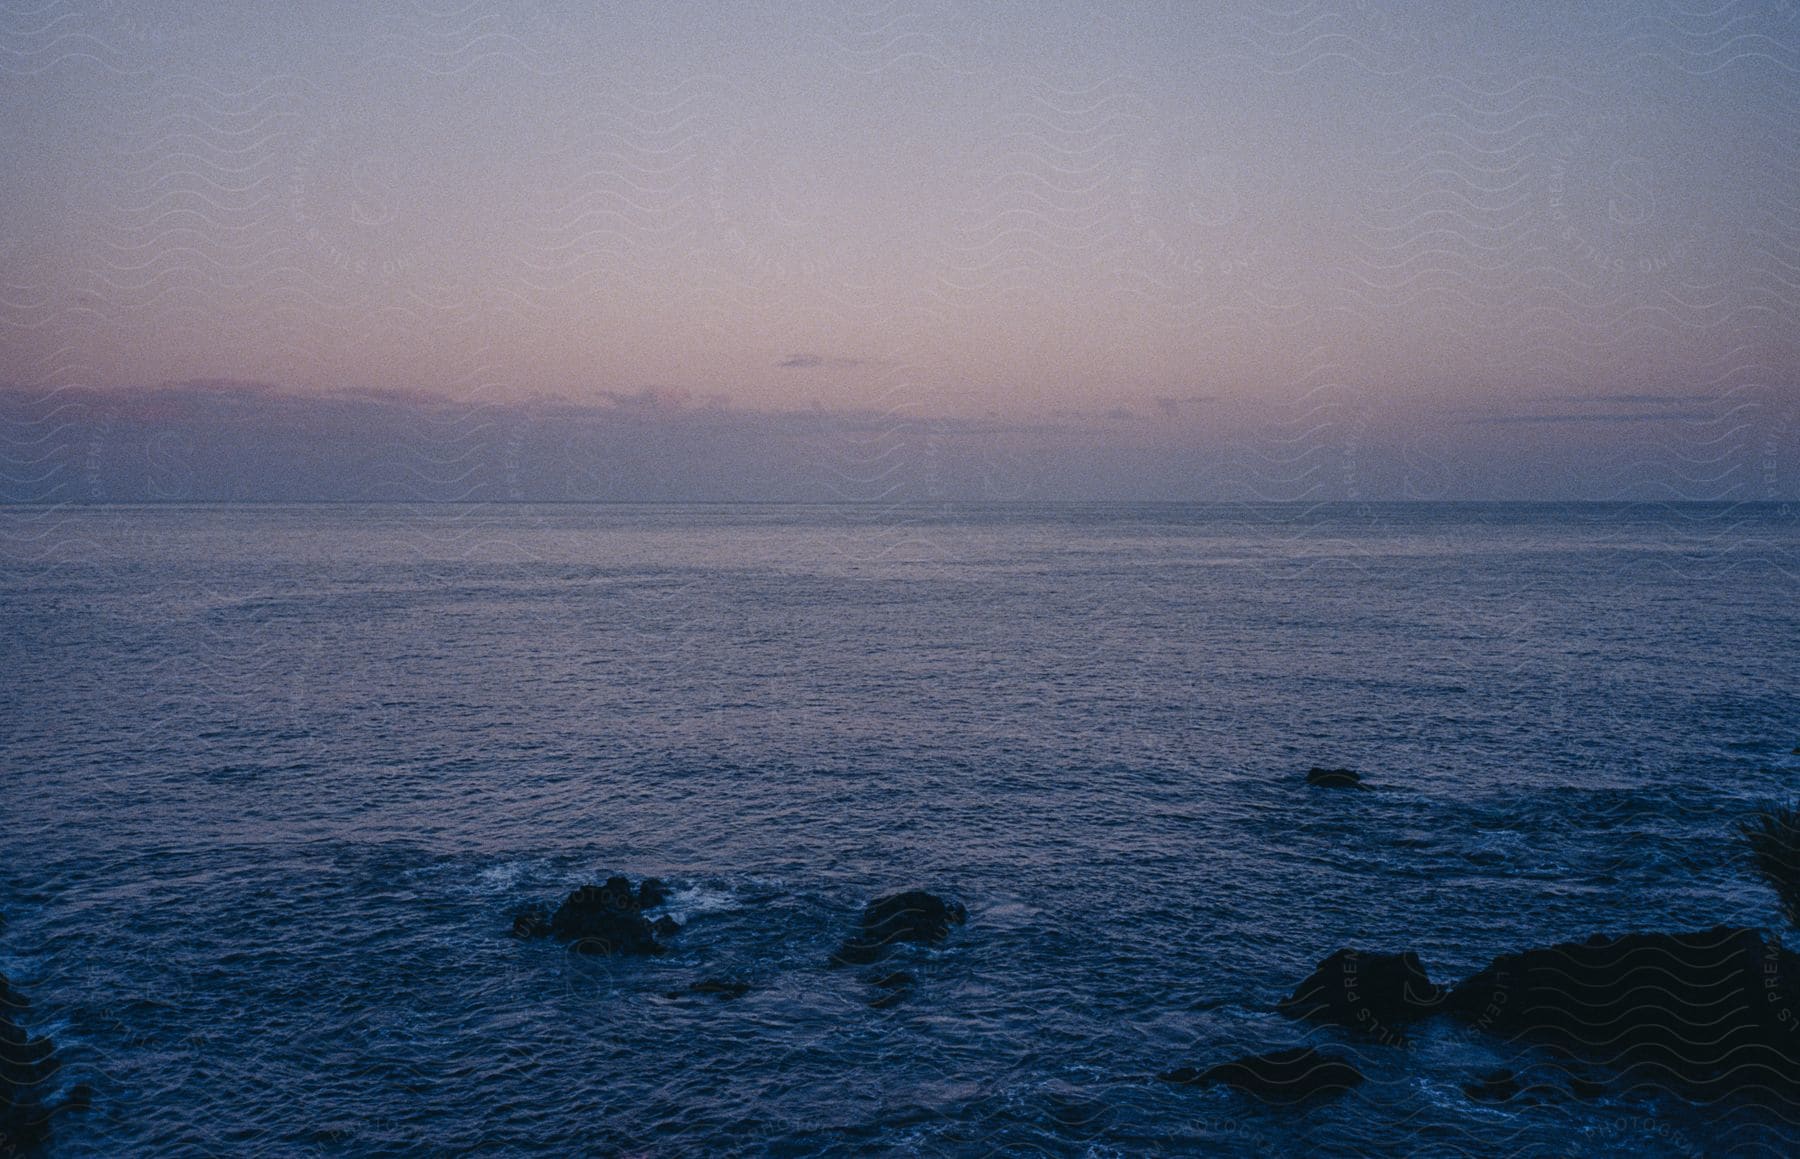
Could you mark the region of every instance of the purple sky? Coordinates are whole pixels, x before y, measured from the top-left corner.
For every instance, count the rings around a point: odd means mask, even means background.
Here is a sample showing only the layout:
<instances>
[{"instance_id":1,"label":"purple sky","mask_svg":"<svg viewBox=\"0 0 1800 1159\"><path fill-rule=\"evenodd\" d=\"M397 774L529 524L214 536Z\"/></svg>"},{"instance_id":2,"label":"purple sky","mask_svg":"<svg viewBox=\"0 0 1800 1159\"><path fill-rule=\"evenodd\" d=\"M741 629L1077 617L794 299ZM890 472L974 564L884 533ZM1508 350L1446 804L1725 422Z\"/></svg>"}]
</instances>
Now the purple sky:
<instances>
[{"instance_id":1,"label":"purple sky","mask_svg":"<svg viewBox=\"0 0 1800 1159\"><path fill-rule=\"evenodd\" d=\"M261 498L1505 498L1796 499L1800 483L1800 5L1608 4L1298 3L1080 5L917 3L634 5L427 0L408 5L303 4L299 12L176 0L151 6L59 0L0 11L0 422L6 499Z\"/></svg>"}]
</instances>

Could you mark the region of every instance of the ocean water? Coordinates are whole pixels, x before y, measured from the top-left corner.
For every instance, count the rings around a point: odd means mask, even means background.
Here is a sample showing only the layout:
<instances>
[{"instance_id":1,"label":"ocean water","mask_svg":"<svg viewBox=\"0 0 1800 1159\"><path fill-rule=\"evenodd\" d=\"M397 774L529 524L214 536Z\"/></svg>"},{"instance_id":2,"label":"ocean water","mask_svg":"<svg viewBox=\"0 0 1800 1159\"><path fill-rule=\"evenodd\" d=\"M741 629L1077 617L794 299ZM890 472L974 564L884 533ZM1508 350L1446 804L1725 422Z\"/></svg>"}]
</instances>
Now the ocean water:
<instances>
[{"instance_id":1,"label":"ocean water","mask_svg":"<svg viewBox=\"0 0 1800 1159\"><path fill-rule=\"evenodd\" d=\"M1500 952L1603 932L1779 922L1730 833L1747 810L1800 788L1800 512L1774 505L1011 506L969 508L824 506L168 507L0 510L0 970L35 1001L28 1022L58 1042L65 1081L95 1085L93 1109L57 1119L51 1155L641 1154L646 1155L1791 1154L1800 1123L1769 1107L1625 1093L1515 1107L1470 1102L1459 1083L1511 1056L1469 1031L1434 1023L1407 1045L1379 1045L1282 1019L1272 1005L1333 949L1416 950L1435 979L1452 982ZM655 960L594 959L506 936L514 910L615 872L668 878L685 931ZM863 971L825 964L872 897L913 885L956 896L970 913L945 946L895 956L919 981L905 1002L877 1009ZM1342 1044L1371 1080L1342 1098L1290 1109L1146 1077L1303 1042ZM1307 790L1312 764L1360 768L1369 792ZM740 1000L668 995L706 977L748 982Z\"/></svg>"}]
</instances>

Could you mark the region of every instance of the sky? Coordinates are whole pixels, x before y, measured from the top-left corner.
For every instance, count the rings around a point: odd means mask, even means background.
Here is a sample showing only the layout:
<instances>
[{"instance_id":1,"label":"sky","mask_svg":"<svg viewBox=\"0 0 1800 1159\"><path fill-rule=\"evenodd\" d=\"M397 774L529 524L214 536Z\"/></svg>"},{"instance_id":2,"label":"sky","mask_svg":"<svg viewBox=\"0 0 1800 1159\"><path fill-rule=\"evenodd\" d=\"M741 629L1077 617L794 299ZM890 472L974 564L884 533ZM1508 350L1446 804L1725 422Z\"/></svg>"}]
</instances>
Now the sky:
<instances>
[{"instance_id":1,"label":"sky","mask_svg":"<svg viewBox=\"0 0 1800 1159\"><path fill-rule=\"evenodd\" d=\"M13 501L245 498L644 499L1800 499L1800 4L1709 0L1515 4L1346 0L1135 4L896 2L681 4L427 0L383 5L30 0L0 6L0 493Z\"/></svg>"}]
</instances>

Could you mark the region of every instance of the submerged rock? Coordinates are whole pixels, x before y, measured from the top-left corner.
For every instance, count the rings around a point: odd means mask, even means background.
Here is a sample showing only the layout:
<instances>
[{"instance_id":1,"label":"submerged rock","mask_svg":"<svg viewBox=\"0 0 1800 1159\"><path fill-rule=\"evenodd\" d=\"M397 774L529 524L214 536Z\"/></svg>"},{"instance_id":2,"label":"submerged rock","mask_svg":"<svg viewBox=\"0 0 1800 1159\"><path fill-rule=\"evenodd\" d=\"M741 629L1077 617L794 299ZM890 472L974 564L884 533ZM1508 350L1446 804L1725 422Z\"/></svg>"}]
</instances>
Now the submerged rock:
<instances>
[{"instance_id":1,"label":"submerged rock","mask_svg":"<svg viewBox=\"0 0 1800 1159\"><path fill-rule=\"evenodd\" d=\"M1306 776L1306 782L1309 786L1324 787L1363 787L1360 774L1347 768L1331 769L1315 766L1310 768Z\"/></svg>"},{"instance_id":2,"label":"submerged rock","mask_svg":"<svg viewBox=\"0 0 1800 1159\"><path fill-rule=\"evenodd\" d=\"M706 979L690 984L685 991L673 991L666 993L665 997L675 999L690 995L707 995L716 997L722 1000L733 1000L741 997L751 989L749 984L741 981L725 979Z\"/></svg>"},{"instance_id":3,"label":"submerged rock","mask_svg":"<svg viewBox=\"0 0 1800 1159\"><path fill-rule=\"evenodd\" d=\"M1298 1047L1266 1054L1250 1056L1201 1070L1185 1066L1158 1076L1162 1081L1188 1086L1229 1085L1270 1103L1296 1103L1312 1098L1341 1094L1364 1082L1364 1075L1343 1057L1308 1047Z\"/></svg>"},{"instance_id":4,"label":"submerged rock","mask_svg":"<svg viewBox=\"0 0 1800 1159\"><path fill-rule=\"evenodd\" d=\"M906 971L894 971L888 973L864 976L864 980L879 991L867 1003L873 1008L882 1009L897 1005L908 999L917 980L913 973Z\"/></svg>"},{"instance_id":5,"label":"submerged rock","mask_svg":"<svg viewBox=\"0 0 1800 1159\"><path fill-rule=\"evenodd\" d=\"M1462 1085L1465 1095L1474 1101L1494 1103L1509 1101L1519 1094L1522 1089L1516 1075L1510 1070L1496 1069Z\"/></svg>"},{"instance_id":6,"label":"submerged rock","mask_svg":"<svg viewBox=\"0 0 1800 1159\"><path fill-rule=\"evenodd\" d=\"M654 955L666 951L657 938L670 936L681 928L669 915L660 915L653 923L642 911L665 902L669 893L659 879L646 879L635 891L626 877L614 875L599 885L585 885L572 892L553 912L541 904L528 907L515 915L511 933L520 938L554 937L571 943L573 948L584 953Z\"/></svg>"},{"instance_id":7,"label":"submerged rock","mask_svg":"<svg viewBox=\"0 0 1800 1159\"><path fill-rule=\"evenodd\" d=\"M966 910L961 904L943 899L924 891L911 890L876 900L864 909L859 934L845 942L833 955L831 964L867 964L875 961L900 942L912 942L938 946L947 939L951 926L966 922Z\"/></svg>"},{"instance_id":8,"label":"submerged rock","mask_svg":"<svg viewBox=\"0 0 1800 1159\"><path fill-rule=\"evenodd\" d=\"M1289 995L1278 1002L1278 1011L1290 1017L1352 1028L1374 1034L1398 1036L1406 1024L1439 1011L1445 999L1445 989L1432 983L1413 952L1390 954L1370 953L1344 948L1329 956Z\"/></svg>"},{"instance_id":9,"label":"submerged rock","mask_svg":"<svg viewBox=\"0 0 1800 1159\"><path fill-rule=\"evenodd\" d=\"M0 1147L8 1148L5 1153L11 1155L13 1148L32 1147L48 1138L52 1115L58 1111L86 1109L92 1101L92 1088L79 1083L59 1105L50 1104L48 1087L61 1066L51 1039L32 1035L15 1021L13 1015L30 1004L12 987L4 975L0 977L0 1052Z\"/></svg>"},{"instance_id":10,"label":"submerged rock","mask_svg":"<svg viewBox=\"0 0 1800 1159\"><path fill-rule=\"evenodd\" d=\"M1446 1006L1457 1017L1485 1031L1509 1038L1543 1043L1615 1070L1630 1070L1634 1080L1736 1089L1775 1088L1791 1091L1800 1084L1800 958L1753 930L1720 927L1686 934L1653 933L1604 936L1501 956L1451 991Z\"/></svg>"}]
</instances>

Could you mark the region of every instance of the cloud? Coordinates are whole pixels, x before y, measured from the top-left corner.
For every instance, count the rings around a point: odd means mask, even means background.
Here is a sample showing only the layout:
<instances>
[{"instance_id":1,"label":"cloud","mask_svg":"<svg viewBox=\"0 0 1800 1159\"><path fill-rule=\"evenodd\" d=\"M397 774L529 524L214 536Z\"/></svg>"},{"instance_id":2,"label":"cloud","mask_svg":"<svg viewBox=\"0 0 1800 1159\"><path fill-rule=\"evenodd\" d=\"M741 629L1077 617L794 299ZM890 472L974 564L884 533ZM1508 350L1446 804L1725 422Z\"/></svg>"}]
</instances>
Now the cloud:
<instances>
[{"instance_id":1,"label":"cloud","mask_svg":"<svg viewBox=\"0 0 1800 1159\"><path fill-rule=\"evenodd\" d=\"M787 369L810 369L829 366L833 368L844 369L867 365L867 360L850 357L824 357L814 353L804 352L794 352L776 363L777 367Z\"/></svg>"},{"instance_id":2,"label":"cloud","mask_svg":"<svg viewBox=\"0 0 1800 1159\"><path fill-rule=\"evenodd\" d=\"M1697 421L1702 422L1715 420L1718 416L1710 412L1657 410L1649 412L1563 414L1529 414L1486 416L1466 419L1467 423L1500 425L1541 423L1552 424L1665 422L1672 421Z\"/></svg>"},{"instance_id":3,"label":"cloud","mask_svg":"<svg viewBox=\"0 0 1800 1159\"><path fill-rule=\"evenodd\" d=\"M1193 404L1202 404L1216 401L1216 396L1205 394L1194 394L1179 396L1155 396L1151 401L1158 415L1167 418L1177 418L1184 407Z\"/></svg>"},{"instance_id":4,"label":"cloud","mask_svg":"<svg viewBox=\"0 0 1800 1159\"><path fill-rule=\"evenodd\" d=\"M1646 406L1665 406L1717 401L1716 396L1702 393L1658 394L1635 393L1605 393L1582 395L1537 395L1538 400L1565 403Z\"/></svg>"}]
</instances>

